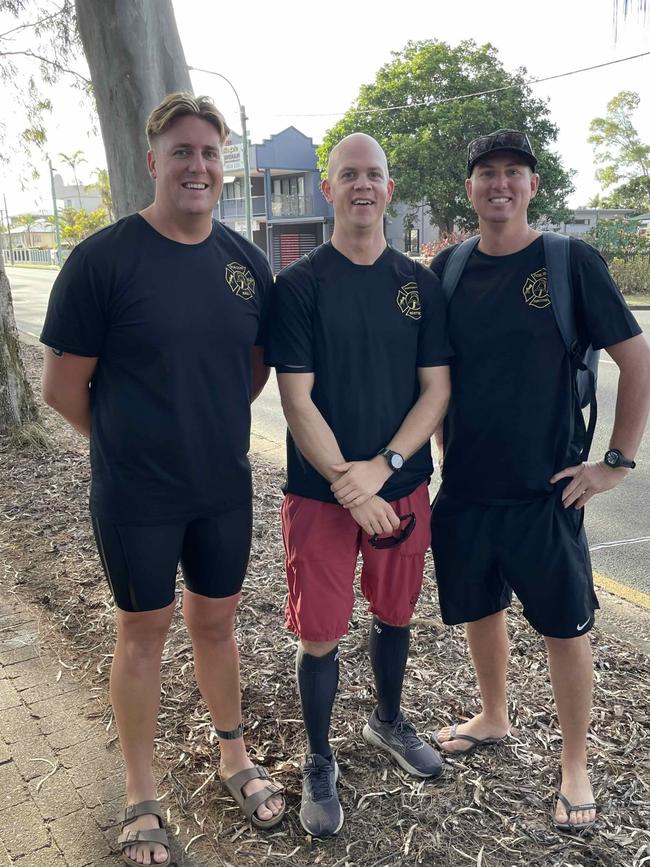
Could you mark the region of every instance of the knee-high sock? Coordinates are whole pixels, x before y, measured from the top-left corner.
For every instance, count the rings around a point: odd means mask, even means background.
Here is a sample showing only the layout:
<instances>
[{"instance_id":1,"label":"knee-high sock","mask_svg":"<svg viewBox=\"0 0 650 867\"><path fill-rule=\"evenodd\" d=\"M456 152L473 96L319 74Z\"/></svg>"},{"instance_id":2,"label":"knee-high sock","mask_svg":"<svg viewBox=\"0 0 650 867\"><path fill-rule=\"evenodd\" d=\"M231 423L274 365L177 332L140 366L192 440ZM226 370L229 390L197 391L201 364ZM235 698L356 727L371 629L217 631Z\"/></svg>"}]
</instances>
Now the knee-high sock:
<instances>
[{"instance_id":1,"label":"knee-high sock","mask_svg":"<svg viewBox=\"0 0 650 867\"><path fill-rule=\"evenodd\" d=\"M409 650L410 634L410 626L398 627L385 624L375 617L372 622L369 639L369 652L375 680L378 702L377 712L381 721L392 722L397 716L400 710L402 687Z\"/></svg>"},{"instance_id":2,"label":"knee-high sock","mask_svg":"<svg viewBox=\"0 0 650 867\"><path fill-rule=\"evenodd\" d=\"M308 753L316 753L328 758L332 755L328 738L332 710L338 686L339 674L338 646L324 656L319 657L308 654L300 647L297 654L296 665L297 681L308 744Z\"/></svg>"}]
</instances>

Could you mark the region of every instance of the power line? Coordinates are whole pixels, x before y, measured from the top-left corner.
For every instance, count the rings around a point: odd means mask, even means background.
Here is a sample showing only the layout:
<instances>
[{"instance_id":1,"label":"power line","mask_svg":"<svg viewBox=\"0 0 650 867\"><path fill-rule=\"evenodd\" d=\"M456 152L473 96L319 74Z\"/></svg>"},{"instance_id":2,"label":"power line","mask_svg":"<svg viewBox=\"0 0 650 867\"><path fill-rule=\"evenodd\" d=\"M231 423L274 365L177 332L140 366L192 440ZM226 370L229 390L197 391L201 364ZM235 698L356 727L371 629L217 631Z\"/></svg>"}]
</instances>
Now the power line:
<instances>
[{"instance_id":1,"label":"power line","mask_svg":"<svg viewBox=\"0 0 650 867\"><path fill-rule=\"evenodd\" d=\"M447 103L490 95L518 87L522 84L516 83L475 93L464 94L437 100L427 100L420 102L413 102L397 106L381 107L364 109L352 108L345 111L340 111L324 113L296 114L281 114L272 116L297 118L342 116L348 113L359 114L385 113L409 108L430 107ZM625 62L650 55L650 51L566 72L524 81L523 85L529 85L571 76Z\"/></svg>"}]
</instances>

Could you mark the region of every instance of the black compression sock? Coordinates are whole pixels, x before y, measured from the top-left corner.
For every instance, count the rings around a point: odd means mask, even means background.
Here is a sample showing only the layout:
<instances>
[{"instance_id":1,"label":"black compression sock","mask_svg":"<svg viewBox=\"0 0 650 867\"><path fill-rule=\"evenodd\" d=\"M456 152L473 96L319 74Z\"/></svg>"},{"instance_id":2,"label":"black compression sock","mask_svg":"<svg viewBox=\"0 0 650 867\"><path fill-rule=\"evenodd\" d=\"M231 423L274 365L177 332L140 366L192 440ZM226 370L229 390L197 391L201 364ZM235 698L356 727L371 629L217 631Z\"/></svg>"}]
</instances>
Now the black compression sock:
<instances>
[{"instance_id":1,"label":"black compression sock","mask_svg":"<svg viewBox=\"0 0 650 867\"><path fill-rule=\"evenodd\" d=\"M332 710L338 685L339 675L338 646L323 657L319 657L308 654L300 647L297 654L296 665L297 681L308 744L309 753L316 753L329 759L332 754L328 739Z\"/></svg>"},{"instance_id":2,"label":"black compression sock","mask_svg":"<svg viewBox=\"0 0 650 867\"><path fill-rule=\"evenodd\" d=\"M397 716L400 710L402 687L409 650L410 634L410 626L398 627L385 624L373 616L369 640L369 652L375 680L378 702L377 712L380 720L386 722L392 722Z\"/></svg>"}]
</instances>

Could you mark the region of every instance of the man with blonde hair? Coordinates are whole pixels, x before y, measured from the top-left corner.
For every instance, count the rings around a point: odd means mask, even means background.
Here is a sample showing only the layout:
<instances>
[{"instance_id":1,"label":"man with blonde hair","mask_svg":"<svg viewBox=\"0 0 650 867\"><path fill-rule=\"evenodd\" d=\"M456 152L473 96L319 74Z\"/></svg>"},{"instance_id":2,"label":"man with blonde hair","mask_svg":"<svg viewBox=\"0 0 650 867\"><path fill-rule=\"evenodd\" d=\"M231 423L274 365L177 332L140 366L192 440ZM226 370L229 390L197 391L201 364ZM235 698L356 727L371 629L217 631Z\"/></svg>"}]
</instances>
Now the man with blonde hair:
<instances>
[{"instance_id":1,"label":"man with blonde hair","mask_svg":"<svg viewBox=\"0 0 650 867\"><path fill-rule=\"evenodd\" d=\"M262 357L262 310L272 277L265 255L252 244L211 217L223 186L222 148L230 130L210 99L177 92L167 96L148 118L148 168L155 183L154 203L92 236L74 249L54 284L41 339L45 346L43 398L90 441L92 479L90 505L97 547L117 608L117 638L111 674L111 696L125 762L127 803L119 845L128 864L170 864L170 856L152 770L153 747L159 703L161 655L175 606L175 578L179 561L185 578L183 613L193 645L197 683L209 708L220 744L222 780L244 812L259 827L273 827L282 817L285 803L264 769L252 766L242 736L238 652L234 632L235 615L250 551L252 516L251 474L248 458L251 404L269 377Z\"/></svg>"}]
</instances>

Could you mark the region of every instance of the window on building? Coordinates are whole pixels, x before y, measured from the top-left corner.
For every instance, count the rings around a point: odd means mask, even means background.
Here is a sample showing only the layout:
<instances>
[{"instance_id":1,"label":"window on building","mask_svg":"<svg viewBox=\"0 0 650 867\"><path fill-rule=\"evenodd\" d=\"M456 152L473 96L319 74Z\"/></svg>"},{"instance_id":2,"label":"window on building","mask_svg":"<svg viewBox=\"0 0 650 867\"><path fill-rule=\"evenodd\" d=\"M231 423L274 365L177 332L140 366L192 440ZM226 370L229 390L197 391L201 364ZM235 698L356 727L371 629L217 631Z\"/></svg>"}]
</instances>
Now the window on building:
<instances>
[{"instance_id":1,"label":"window on building","mask_svg":"<svg viewBox=\"0 0 650 867\"><path fill-rule=\"evenodd\" d=\"M419 229L413 228L408 228L405 230L404 243L404 249L406 253L419 254L420 250L420 234Z\"/></svg>"},{"instance_id":2,"label":"window on building","mask_svg":"<svg viewBox=\"0 0 650 867\"><path fill-rule=\"evenodd\" d=\"M224 184L223 191L223 195L224 199L236 199L243 198L243 187L240 179L237 179L233 182Z\"/></svg>"}]
</instances>

